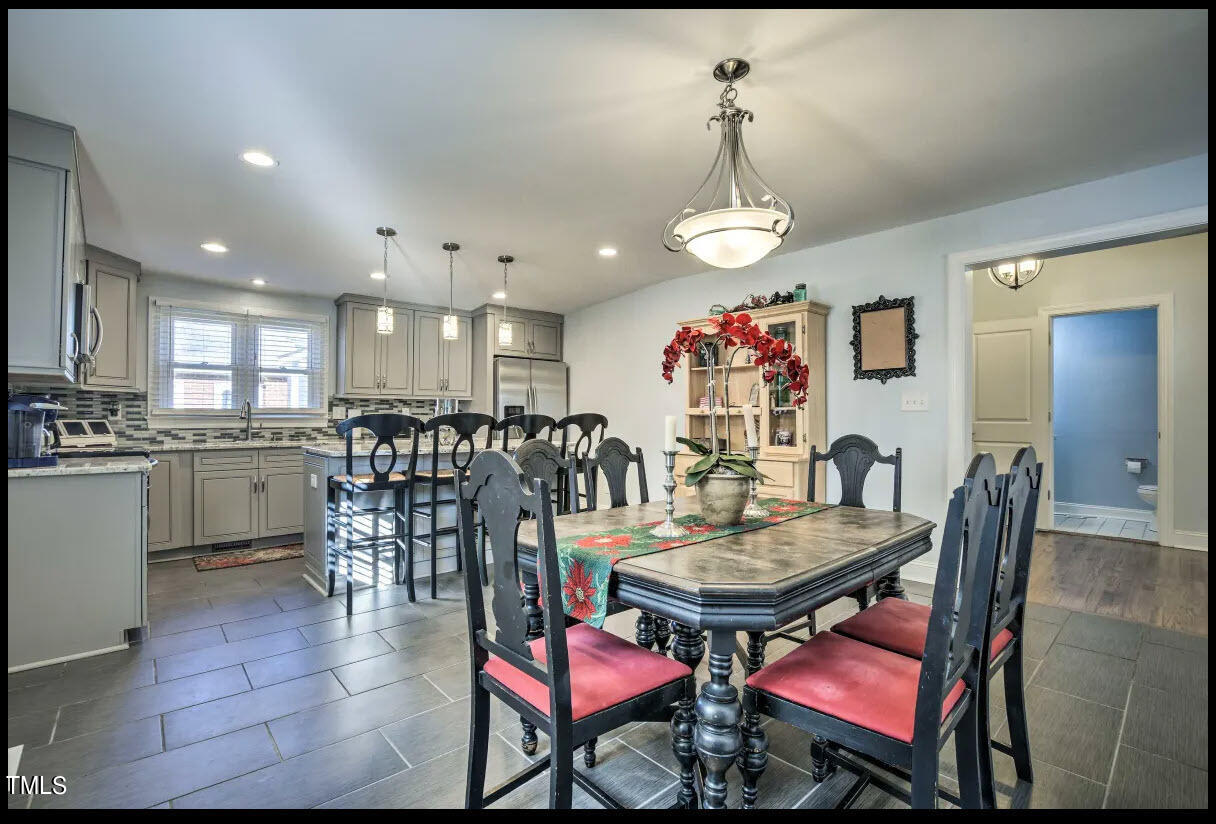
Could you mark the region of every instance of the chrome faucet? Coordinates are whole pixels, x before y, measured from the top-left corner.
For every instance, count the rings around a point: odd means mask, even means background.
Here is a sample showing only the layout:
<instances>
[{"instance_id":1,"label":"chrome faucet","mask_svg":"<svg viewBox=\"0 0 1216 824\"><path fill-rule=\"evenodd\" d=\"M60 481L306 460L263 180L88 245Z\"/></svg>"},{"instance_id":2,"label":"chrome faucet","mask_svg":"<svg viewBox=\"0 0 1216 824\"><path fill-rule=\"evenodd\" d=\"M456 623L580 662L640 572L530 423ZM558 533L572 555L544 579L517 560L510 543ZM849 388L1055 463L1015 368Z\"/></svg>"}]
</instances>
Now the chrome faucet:
<instances>
[{"instance_id":1,"label":"chrome faucet","mask_svg":"<svg viewBox=\"0 0 1216 824\"><path fill-rule=\"evenodd\" d=\"M245 441L252 441L252 409L250 400L247 397L242 407L241 413L238 417L239 420L245 420L246 424L245 429Z\"/></svg>"}]
</instances>

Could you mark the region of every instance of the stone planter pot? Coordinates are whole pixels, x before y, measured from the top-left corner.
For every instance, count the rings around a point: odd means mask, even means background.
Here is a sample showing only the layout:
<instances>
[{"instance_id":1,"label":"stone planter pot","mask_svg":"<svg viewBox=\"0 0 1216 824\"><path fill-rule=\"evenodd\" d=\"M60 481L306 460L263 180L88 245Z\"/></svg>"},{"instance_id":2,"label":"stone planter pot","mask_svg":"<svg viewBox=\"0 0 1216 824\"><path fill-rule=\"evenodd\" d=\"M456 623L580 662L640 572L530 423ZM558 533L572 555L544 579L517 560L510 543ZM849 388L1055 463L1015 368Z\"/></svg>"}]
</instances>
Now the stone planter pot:
<instances>
[{"instance_id":1,"label":"stone planter pot","mask_svg":"<svg viewBox=\"0 0 1216 824\"><path fill-rule=\"evenodd\" d=\"M708 473L696 485L701 514L706 522L715 526L732 526L743 522L743 513L747 505L750 487L748 478L740 474L728 471Z\"/></svg>"}]
</instances>

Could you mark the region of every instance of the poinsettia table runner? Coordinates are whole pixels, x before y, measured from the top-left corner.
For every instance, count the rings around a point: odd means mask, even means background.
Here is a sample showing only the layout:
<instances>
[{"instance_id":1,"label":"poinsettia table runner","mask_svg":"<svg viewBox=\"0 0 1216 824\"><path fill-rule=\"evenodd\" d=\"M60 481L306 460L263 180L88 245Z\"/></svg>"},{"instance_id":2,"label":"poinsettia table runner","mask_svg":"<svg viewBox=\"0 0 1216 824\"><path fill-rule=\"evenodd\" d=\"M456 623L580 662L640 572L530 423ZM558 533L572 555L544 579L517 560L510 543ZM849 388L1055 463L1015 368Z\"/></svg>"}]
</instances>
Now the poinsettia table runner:
<instances>
[{"instance_id":1,"label":"poinsettia table runner","mask_svg":"<svg viewBox=\"0 0 1216 824\"><path fill-rule=\"evenodd\" d=\"M742 524L726 527L716 527L705 522L699 514L689 514L674 519L688 534L677 538L660 538L651 534L651 530L664 521L651 521L632 526L559 539L557 549L560 577L562 581L564 610L568 615L596 627L602 627L605 618L608 598L608 583L612 568L619 561L759 529L826 509L828 504L777 498L763 498L758 501L771 514L762 518L746 518Z\"/></svg>"}]
</instances>

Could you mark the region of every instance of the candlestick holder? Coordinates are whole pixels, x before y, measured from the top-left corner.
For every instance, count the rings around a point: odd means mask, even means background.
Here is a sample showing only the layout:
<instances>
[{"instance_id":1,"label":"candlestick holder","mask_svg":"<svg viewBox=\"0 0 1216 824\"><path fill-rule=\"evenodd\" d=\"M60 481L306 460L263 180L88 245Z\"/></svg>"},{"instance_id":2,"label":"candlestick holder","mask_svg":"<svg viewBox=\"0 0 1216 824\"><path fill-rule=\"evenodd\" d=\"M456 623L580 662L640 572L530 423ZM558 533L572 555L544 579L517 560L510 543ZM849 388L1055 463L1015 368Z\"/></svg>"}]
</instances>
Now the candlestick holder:
<instances>
[{"instance_id":1,"label":"candlestick holder","mask_svg":"<svg viewBox=\"0 0 1216 824\"><path fill-rule=\"evenodd\" d=\"M761 518L770 515L769 511L760 506L757 501L758 487L758 482L756 478L750 479L748 504L743 513L744 518ZM753 464L754 465L758 456L759 446L749 446L748 451Z\"/></svg>"},{"instance_id":2,"label":"candlestick holder","mask_svg":"<svg viewBox=\"0 0 1216 824\"><path fill-rule=\"evenodd\" d=\"M665 465L666 473L663 485L666 496L665 508L666 512L664 523L656 527L649 533L657 537L672 538L685 536L688 532L674 522L674 492L676 485L674 474L675 457L678 451L663 451Z\"/></svg>"}]
</instances>

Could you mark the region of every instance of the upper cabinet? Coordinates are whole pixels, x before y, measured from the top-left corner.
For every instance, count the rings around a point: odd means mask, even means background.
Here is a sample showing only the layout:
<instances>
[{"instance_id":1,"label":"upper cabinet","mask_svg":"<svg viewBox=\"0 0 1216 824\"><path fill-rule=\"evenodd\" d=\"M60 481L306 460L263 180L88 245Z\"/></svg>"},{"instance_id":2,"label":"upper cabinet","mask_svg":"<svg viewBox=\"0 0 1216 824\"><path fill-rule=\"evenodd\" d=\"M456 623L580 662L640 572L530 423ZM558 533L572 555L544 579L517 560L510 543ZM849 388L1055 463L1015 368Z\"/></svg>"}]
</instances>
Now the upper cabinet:
<instances>
[{"instance_id":1,"label":"upper cabinet","mask_svg":"<svg viewBox=\"0 0 1216 824\"><path fill-rule=\"evenodd\" d=\"M340 299L338 317L338 394L345 397L409 397L414 387L414 371L412 362L414 313L411 309L394 308L394 330L388 334L377 333L377 306Z\"/></svg>"},{"instance_id":2,"label":"upper cabinet","mask_svg":"<svg viewBox=\"0 0 1216 824\"><path fill-rule=\"evenodd\" d=\"M493 346L493 355L513 356L555 360L562 360L562 322L548 317L534 317L530 315L517 315L513 312L508 313L507 318L512 328L511 342L507 345L501 342L498 333L501 314L490 312L490 335Z\"/></svg>"},{"instance_id":3,"label":"upper cabinet","mask_svg":"<svg viewBox=\"0 0 1216 824\"><path fill-rule=\"evenodd\" d=\"M470 344L471 323L468 317L458 316L458 338L453 341L442 339L442 323L443 313L418 310L414 313L416 317L415 356L415 374L418 375L414 395L463 399L471 398L472 348Z\"/></svg>"},{"instance_id":4,"label":"upper cabinet","mask_svg":"<svg viewBox=\"0 0 1216 824\"><path fill-rule=\"evenodd\" d=\"M78 307L84 282L84 228L78 191L75 131L70 127L9 111L8 204L8 369L10 376L54 382L75 382L81 350Z\"/></svg>"},{"instance_id":5,"label":"upper cabinet","mask_svg":"<svg viewBox=\"0 0 1216 824\"><path fill-rule=\"evenodd\" d=\"M137 388L136 325L136 294L141 264L90 246L86 251L86 279L81 326L82 349L86 356L81 359L79 374L82 387L108 390Z\"/></svg>"}]
</instances>

